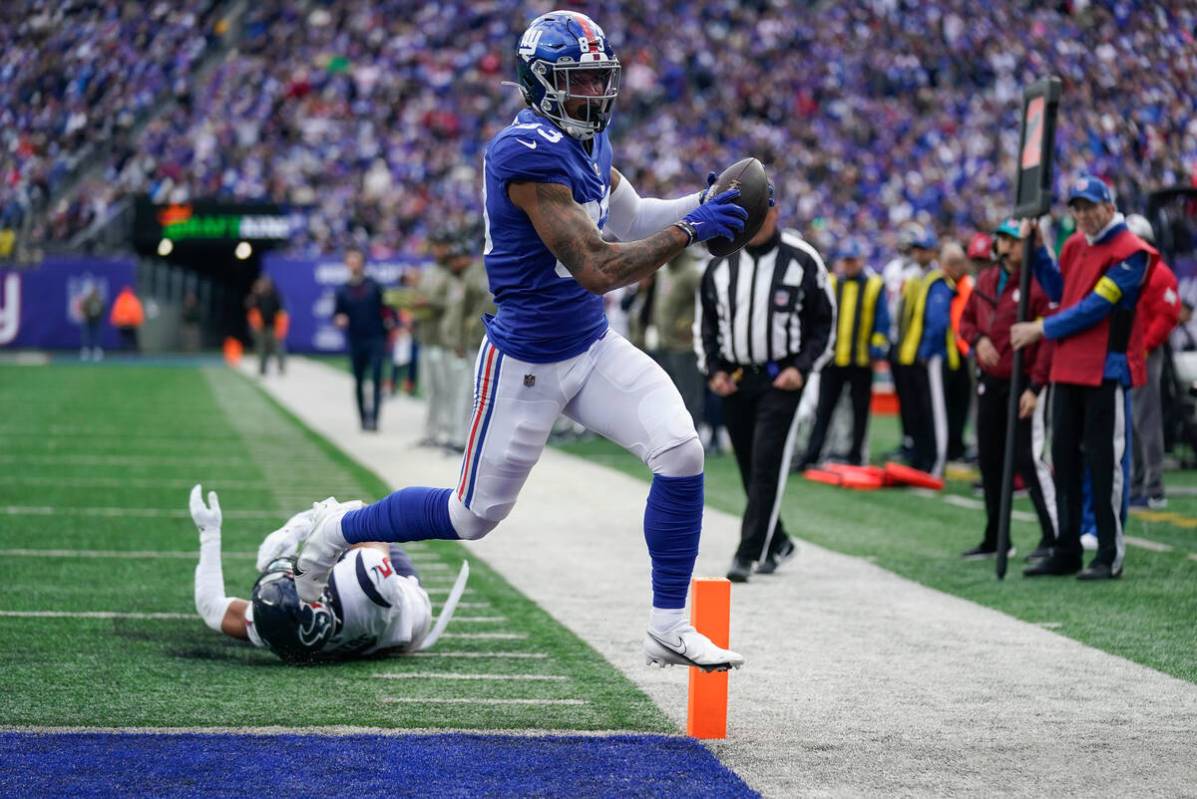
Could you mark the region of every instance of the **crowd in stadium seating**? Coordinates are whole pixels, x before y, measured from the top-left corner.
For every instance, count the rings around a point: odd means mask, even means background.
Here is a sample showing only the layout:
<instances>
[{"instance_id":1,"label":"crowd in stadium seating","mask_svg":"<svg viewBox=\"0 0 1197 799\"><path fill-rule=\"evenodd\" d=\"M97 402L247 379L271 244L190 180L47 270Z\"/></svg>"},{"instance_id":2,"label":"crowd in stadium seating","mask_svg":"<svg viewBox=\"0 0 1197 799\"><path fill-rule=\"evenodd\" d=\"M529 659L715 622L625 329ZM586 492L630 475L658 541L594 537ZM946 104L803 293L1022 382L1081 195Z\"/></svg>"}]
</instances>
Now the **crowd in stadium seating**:
<instances>
[{"instance_id":1,"label":"crowd in stadium seating","mask_svg":"<svg viewBox=\"0 0 1197 799\"><path fill-rule=\"evenodd\" d=\"M84 160L94 155L94 147L115 141L173 91L183 90L215 32L208 17L217 4L215 0L160 0L148 3L88 2L81 0L10 0L0 15L0 227L18 227L28 214L36 211ZM87 221L89 206L81 205L68 224L53 232L65 233Z\"/></svg>"},{"instance_id":2,"label":"crowd in stadium seating","mask_svg":"<svg viewBox=\"0 0 1197 799\"><path fill-rule=\"evenodd\" d=\"M1179 0L1140 6L1118 0L1031 7L1014 0L993 0L981 9L966 0L927 3L899 0L811 5L703 0L666 6L637 0L595 12L624 65L624 85L612 131L619 167L645 195L669 195L696 188L705 174L751 152L771 166L786 221L826 245L851 232L886 252L900 224L914 218L949 231L992 225L1008 211L1022 87L1039 76L1058 73L1066 83L1060 130L1060 181L1086 170L1111 176L1124 203L1137 208L1144 190L1197 178L1197 44L1197 8ZM458 213L478 214L481 146L521 106L516 90L499 85L511 77L514 45L531 12L518 0L421 5L402 0L328 0L299 13L283 2L257 4L246 39L235 53L187 94L187 103L156 121L115 155L100 186L111 193L148 191L160 200L202 196L285 201L312 208L309 234L293 245L304 251L336 251L355 241L378 255L423 249L429 228ZM191 64L199 31L187 23L206 2L190 0L182 11L145 18L174 20L173 33L141 34L149 65L133 70L114 45L113 70L134 75L88 105L103 109L72 130L69 102L25 94L19 118L0 137L44 136L43 152L16 162L17 182L52 182L53 164L68 163L79 139L111 136L123 112L132 112ZM7 98L28 82L4 77L31 59L32 28L0 26L0 36L19 47L0 56L0 95ZM133 44L138 20L122 19L105 30Z\"/></svg>"}]
</instances>

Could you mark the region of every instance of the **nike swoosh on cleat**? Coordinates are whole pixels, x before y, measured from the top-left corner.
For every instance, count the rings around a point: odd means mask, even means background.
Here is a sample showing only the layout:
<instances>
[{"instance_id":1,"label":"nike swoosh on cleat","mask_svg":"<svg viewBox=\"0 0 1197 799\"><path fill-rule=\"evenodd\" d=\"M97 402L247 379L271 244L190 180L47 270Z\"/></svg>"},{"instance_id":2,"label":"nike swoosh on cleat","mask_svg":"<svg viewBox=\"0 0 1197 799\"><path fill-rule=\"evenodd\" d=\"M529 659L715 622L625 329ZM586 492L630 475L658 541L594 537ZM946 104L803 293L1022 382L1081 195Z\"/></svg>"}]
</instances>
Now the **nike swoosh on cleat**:
<instances>
[{"instance_id":1,"label":"nike swoosh on cleat","mask_svg":"<svg viewBox=\"0 0 1197 799\"><path fill-rule=\"evenodd\" d=\"M537 142L520 139L517 139L517 141L530 149L537 149Z\"/></svg>"}]
</instances>

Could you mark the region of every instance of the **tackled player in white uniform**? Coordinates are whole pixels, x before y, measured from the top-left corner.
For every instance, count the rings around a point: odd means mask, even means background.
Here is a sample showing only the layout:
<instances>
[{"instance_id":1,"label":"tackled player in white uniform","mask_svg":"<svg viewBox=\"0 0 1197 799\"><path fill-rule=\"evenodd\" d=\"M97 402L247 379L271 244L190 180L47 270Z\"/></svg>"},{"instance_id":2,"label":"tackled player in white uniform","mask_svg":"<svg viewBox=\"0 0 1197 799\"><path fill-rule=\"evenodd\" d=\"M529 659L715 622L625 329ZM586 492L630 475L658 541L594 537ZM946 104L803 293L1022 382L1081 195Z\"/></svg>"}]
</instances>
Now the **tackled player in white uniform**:
<instances>
[{"instance_id":1,"label":"tackled player in white uniform","mask_svg":"<svg viewBox=\"0 0 1197 799\"><path fill-rule=\"evenodd\" d=\"M744 227L747 212L734 202L738 189L707 198L706 191L671 200L641 198L614 166L606 128L618 93L620 65L600 27L580 12L555 11L535 19L519 41L516 57L519 88L528 107L489 143L484 160L485 264L498 313L486 319L487 334L476 361L474 410L458 483L454 488L407 487L363 509L324 506L315 513L315 529L300 555L295 578L301 600L317 600L340 553L357 542L482 538L507 516L561 413L635 453L654 474L644 517L644 532L652 562L653 605L644 646L647 663L725 670L743 664L740 654L718 647L689 624L684 609L699 542L703 505L703 449L680 395L664 371L653 360L607 327L601 295L650 275L693 243L717 237L734 238Z\"/></svg>"},{"instance_id":2,"label":"tackled player in white uniform","mask_svg":"<svg viewBox=\"0 0 1197 799\"><path fill-rule=\"evenodd\" d=\"M290 518L283 527L266 536L259 548L255 565L260 573L248 600L225 596L221 556L222 515L217 494L210 491L205 505L200 485L194 486L188 507L200 534L200 557L195 574L195 603L198 614L214 631L267 648L288 662L410 653L432 647L451 617L469 574L466 563L434 627L430 600L408 556L396 545L366 542L345 553L333 569L327 586L320 598L309 602L299 599L294 583L294 556L302 542L310 535L316 514L324 508L363 507L363 502L339 503L332 498Z\"/></svg>"}]
</instances>

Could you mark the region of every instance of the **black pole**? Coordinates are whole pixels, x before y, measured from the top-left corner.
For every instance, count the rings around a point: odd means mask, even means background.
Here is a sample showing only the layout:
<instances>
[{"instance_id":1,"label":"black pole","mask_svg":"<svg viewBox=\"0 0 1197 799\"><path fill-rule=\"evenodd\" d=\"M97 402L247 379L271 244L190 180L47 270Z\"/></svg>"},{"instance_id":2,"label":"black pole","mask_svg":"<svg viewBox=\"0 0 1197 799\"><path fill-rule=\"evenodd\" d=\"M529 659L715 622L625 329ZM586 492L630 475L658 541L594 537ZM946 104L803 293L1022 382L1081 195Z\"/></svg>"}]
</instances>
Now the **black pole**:
<instances>
[{"instance_id":1,"label":"black pole","mask_svg":"<svg viewBox=\"0 0 1197 799\"><path fill-rule=\"evenodd\" d=\"M1056 121L1062 89L1062 82L1057 77L1048 77L1033 84L1024 91L1015 200L1014 217L1033 221L1050 210ZM1000 501L996 563L996 577L1003 580L1007 570L1007 553L1009 548L1015 445L1019 421L1018 414L1020 396L1022 392L1022 350L1015 350L1013 354ZM1022 242L1023 255L1020 268L1017 322L1025 322L1030 284L1030 263L1034 254L1034 232Z\"/></svg>"},{"instance_id":2,"label":"black pole","mask_svg":"<svg viewBox=\"0 0 1197 799\"><path fill-rule=\"evenodd\" d=\"M996 559L996 576L1003 580L1007 570L1007 553L1009 548L1015 447L1019 417L1019 402L1022 391L1022 349L1016 349L1013 353L1004 453ZM1023 241L1023 262L1019 271L1019 295L1016 322L1025 322L1030 288L1030 270L1029 263L1034 241L1034 233Z\"/></svg>"}]
</instances>

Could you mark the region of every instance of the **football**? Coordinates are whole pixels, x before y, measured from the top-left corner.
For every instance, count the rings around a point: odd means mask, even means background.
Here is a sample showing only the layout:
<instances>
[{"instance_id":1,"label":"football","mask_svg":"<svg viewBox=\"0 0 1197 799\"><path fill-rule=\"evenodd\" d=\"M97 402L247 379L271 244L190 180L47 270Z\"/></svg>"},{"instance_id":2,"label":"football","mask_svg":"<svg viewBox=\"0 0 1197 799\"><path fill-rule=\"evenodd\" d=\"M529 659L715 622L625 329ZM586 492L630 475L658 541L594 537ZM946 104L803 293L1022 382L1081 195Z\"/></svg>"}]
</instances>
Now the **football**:
<instances>
[{"instance_id":1,"label":"football","mask_svg":"<svg viewBox=\"0 0 1197 799\"><path fill-rule=\"evenodd\" d=\"M709 253L716 257L725 257L741 249L759 230L769 210L769 182L762 163L752 156L740 160L724 170L708 193L709 198L732 188L738 188L741 194L735 202L749 212L743 231L734 239L720 237L705 242Z\"/></svg>"}]
</instances>

